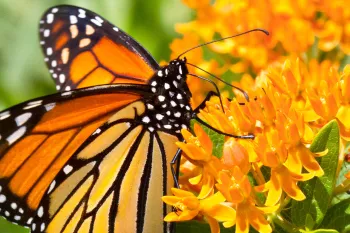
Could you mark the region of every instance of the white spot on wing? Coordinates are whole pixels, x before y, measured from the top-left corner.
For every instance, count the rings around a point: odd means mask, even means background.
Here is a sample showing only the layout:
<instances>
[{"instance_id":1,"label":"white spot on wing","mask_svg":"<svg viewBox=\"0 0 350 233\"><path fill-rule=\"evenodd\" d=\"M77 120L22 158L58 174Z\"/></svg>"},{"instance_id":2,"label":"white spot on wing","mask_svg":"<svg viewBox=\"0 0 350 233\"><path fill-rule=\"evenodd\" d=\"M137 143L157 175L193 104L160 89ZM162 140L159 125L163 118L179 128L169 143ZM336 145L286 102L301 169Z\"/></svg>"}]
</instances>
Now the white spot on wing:
<instances>
[{"instance_id":1,"label":"white spot on wing","mask_svg":"<svg viewBox=\"0 0 350 233\"><path fill-rule=\"evenodd\" d=\"M146 116L142 118L142 122L147 123L151 122L150 121L150 118L147 116Z\"/></svg>"},{"instance_id":2,"label":"white spot on wing","mask_svg":"<svg viewBox=\"0 0 350 233\"><path fill-rule=\"evenodd\" d=\"M47 191L48 194L52 192L51 191L55 188L56 182L57 181L53 180L50 185L48 192Z\"/></svg>"},{"instance_id":3,"label":"white spot on wing","mask_svg":"<svg viewBox=\"0 0 350 233\"><path fill-rule=\"evenodd\" d=\"M17 210L17 204L13 202L12 204L11 202L11 208L15 210L16 208Z\"/></svg>"},{"instance_id":4,"label":"white spot on wing","mask_svg":"<svg viewBox=\"0 0 350 233\"><path fill-rule=\"evenodd\" d=\"M49 47L46 49L46 53L48 56L52 55L53 51L51 47Z\"/></svg>"},{"instance_id":5,"label":"white spot on wing","mask_svg":"<svg viewBox=\"0 0 350 233\"><path fill-rule=\"evenodd\" d=\"M46 226L45 227L45 223L42 223L40 229L42 233L44 231Z\"/></svg>"},{"instance_id":6,"label":"white spot on wing","mask_svg":"<svg viewBox=\"0 0 350 233\"><path fill-rule=\"evenodd\" d=\"M93 23L98 26L102 26L102 23L96 19L90 19L92 23Z\"/></svg>"},{"instance_id":7,"label":"white spot on wing","mask_svg":"<svg viewBox=\"0 0 350 233\"><path fill-rule=\"evenodd\" d=\"M57 61L55 60L54 59L51 63L52 68L53 67L56 67L57 65Z\"/></svg>"},{"instance_id":8,"label":"white spot on wing","mask_svg":"<svg viewBox=\"0 0 350 233\"><path fill-rule=\"evenodd\" d=\"M24 113L16 117L15 119L17 126L21 126L22 125L28 121L32 115L33 114L29 112L25 112L27 113Z\"/></svg>"},{"instance_id":9,"label":"white spot on wing","mask_svg":"<svg viewBox=\"0 0 350 233\"><path fill-rule=\"evenodd\" d=\"M30 104L30 103L26 106L23 108L25 110L33 108L41 105L41 101L40 103Z\"/></svg>"},{"instance_id":10,"label":"white spot on wing","mask_svg":"<svg viewBox=\"0 0 350 233\"><path fill-rule=\"evenodd\" d=\"M40 206L38 210L37 211L38 218L39 216L40 218L43 217L44 211L43 206Z\"/></svg>"},{"instance_id":11,"label":"white spot on wing","mask_svg":"<svg viewBox=\"0 0 350 233\"><path fill-rule=\"evenodd\" d=\"M65 75L64 74L60 74L59 77L59 79L60 83L64 83L65 81Z\"/></svg>"},{"instance_id":12,"label":"white spot on wing","mask_svg":"<svg viewBox=\"0 0 350 233\"><path fill-rule=\"evenodd\" d=\"M177 112L173 115L178 118L181 116L181 113L179 112Z\"/></svg>"},{"instance_id":13,"label":"white spot on wing","mask_svg":"<svg viewBox=\"0 0 350 233\"><path fill-rule=\"evenodd\" d=\"M41 105L41 104L43 100L38 100L36 101L32 101L27 104L30 105L37 105L35 106Z\"/></svg>"},{"instance_id":14,"label":"white spot on wing","mask_svg":"<svg viewBox=\"0 0 350 233\"><path fill-rule=\"evenodd\" d=\"M86 11L82 9L78 9L79 13L78 17L81 18L85 18L86 16Z\"/></svg>"},{"instance_id":15,"label":"white spot on wing","mask_svg":"<svg viewBox=\"0 0 350 233\"><path fill-rule=\"evenodd\" d=\"M30 217L27 222L28 226L29 225L32 223L33 219L34 218Z\"/></svg>"},{"instance_id":16,"label":"white spot on wing","mask_svg":"<svg viewBox=\"0 0 350 233\"><path fill-rule=\"evenodd\" d=\"M25 134L26 130L26 128L27 127L23 126L21 127L13 133L6 139L10 145L12 144Z\"/></svg>"},{"instance_id":17,"label":"white spot on wing","mask_svg":"<svg viewBox=\"0 0 350 233\"><path fill-rule=\"evenodd\" d=\"M178 85L178 84L174 79L173 84L177 89Z\"/></svg>"},{"instance_id":18,"label":"white spot on wing","mask_svg":"<svg viewBox=\"0 0 350 233\"><path fill-rule=\"evenodd\" d=\"M49 37L50 33L50 31L51 30L48 29L44 30L44 34L43 32L44 37Z\"/></svg>"},{"instance_id":19,"label":"white spot on wing","mask_svg":"<svg viewBox=\"0 0 350 233\"><path fill-rule=\"evenodd\" d=\"M160 114L156 114L156 118L159 120L162 120L164 117L164 115Z\"/></svg>"},{"instance_id":20,"label":"white spot on wing","mask_svg":"<svg viewBox=\"0 0 350 233\"><path fill-rule=\"evenodd\" d=\"M53 8L52 11L52 13L54 13L58 12L58 8Z\"/></svg>"},{"instance_id":21,"label":"white spot on wing","mask_svg":"<svg viewBox=\"0 0 350 233\"><path fill-rule=\"evenodd\" d=\"M103 23L103 20L98 16L94 17L97 18L95 19L101 23Z\"/></svg>"},{"instance_id":22,"label":"white spot on wing","mask_svg":"<svg viewBox=\"0 0 350 233\"><path fill-rule=\"evenodd\" d=\"M53 22L54 18L54 14L51 13L47 15L47 20L45 21L49 24L51 24Z\"/></svg>"},{"instance_id":23,"label":"white spot on wing","mask_svg":"<svg viewBox=\"0 0 350 233\"><path fill-rule=\"evenodd\" d=\"M4 203L6 200L6 196L4 195L0 195L0 203Z\"/></svg>"},{"instance_id":24,"label":"white spot on wing","mask_svg":"<svg viewBox=\"0 0 350 233\"><path fill-rule=\"evenodd\" d=\"M116 27L113 27L113 31L114 30L118 32L120 30Z\"/></svg>"},{"instance_id":25,"label":"white spot on wing","mask_svg":"<svg viewBox=\"0 0 350 233\"><path fill-rule=\"evenodd\" d=\"M76 24L78 21L77 17L74 15L70 15L70 23L72 24Z\"/></svg>"},{"instance_id":26,"label":"white spot on wing","mask_svg":"<svg viewBox=\"0 0 350 233\"><path fill-rule=\"evenodd\" d=\"M101 130L100 128L97 128L93 133L92 135L99 134L100 134Z\"/></svg>"},{"instance_id":27,"label":"white spot on wing","mask_svg":"<svg viewBox=\"0 0 350 233\"><path fill-rule=\"evenodd\" d=\"M73 167L69 165L67 165L63 168L63 172L66 174L69 174L73 169Z\"/></svg>"},{"instance_id":28,"label":"white spot on wing","mask_svg":"<svg viewBox=\"0 0 350 233\"><path fill-rule=\"evenodd\" d=\"M158 98L160 102L163 102L165 99L165 97L161 95L159 95Z\"/></svg>"},{"instance_id":29,"label":"white spot on wing","mask_svg":"<svg viewBox=\"0 0 350 233\"><path fill-rule=\"evenodd\" d=\"M46 111L48 111L52 110L55 106L57 104L53 103L48 103L50 104L45 104L44 106Z\"/></svg>"},{"instance_id":30,"label":"white spot on wing","mask_svg":"<svg viewBox=\"0 0 350 233\"><path fill-rule=\"evenodd\" d=\"M63 96L67 96L72 94L72 92L70 91L66 91L68 92L64 92L60 95Z\"/></svg>"},{"instance_id":31,"label":"white spot on wing","mask_svg":"<svg viewBox=\"0 0 350 233\"><path fill-rule=\"evenodd\" d=\"M3 120L9 117L10 117L10 112L8 111L4 111L6 112L0 113L0 120Z\"/></svg>"}]
</instances>

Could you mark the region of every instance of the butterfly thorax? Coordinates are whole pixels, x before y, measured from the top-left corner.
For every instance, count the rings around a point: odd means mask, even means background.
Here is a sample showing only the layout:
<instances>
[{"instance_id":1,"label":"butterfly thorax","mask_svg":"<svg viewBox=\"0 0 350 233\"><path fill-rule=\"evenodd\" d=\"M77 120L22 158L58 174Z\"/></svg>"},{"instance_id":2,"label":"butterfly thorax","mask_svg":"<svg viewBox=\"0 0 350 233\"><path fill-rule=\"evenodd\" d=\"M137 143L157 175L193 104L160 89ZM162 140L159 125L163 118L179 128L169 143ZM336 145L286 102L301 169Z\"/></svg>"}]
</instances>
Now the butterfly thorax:
<instances>
[{"instance_id":1,"label":"butterfly thorax","mask_svg":"<svg viewBox=\"0 0 350 233\"><path fill-rule=\"evenodd\" d=\"M192 110L190 106L190 102L191 94L186 82L186 76L188 73L185 60L173 60L167 65L158 70L149 81L152 94L150 98L145 101L147 110L142 117L142 122L149 125L148 129L152 132L157 129L179 133L182 128L188 128L190 120L192 116Z\"/></svg>"}]
</instances>

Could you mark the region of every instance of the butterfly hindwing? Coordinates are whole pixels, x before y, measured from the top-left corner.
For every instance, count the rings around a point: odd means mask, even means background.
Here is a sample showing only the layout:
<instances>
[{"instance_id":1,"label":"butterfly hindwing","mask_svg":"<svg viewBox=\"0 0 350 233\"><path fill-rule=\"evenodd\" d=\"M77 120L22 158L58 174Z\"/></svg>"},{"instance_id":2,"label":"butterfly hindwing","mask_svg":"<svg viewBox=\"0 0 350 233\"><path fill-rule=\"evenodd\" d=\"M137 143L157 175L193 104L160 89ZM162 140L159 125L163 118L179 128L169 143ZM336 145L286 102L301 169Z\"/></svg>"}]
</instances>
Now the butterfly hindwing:
<instances>
[{"instance_id":1,"label":"butterfly hindwing","mask_svg":"<svg viewBox=\"0 0 350 233\"><path fill-rule=\"evenodd\" d=\"M40 41L47 65L58 90L62 91L102 84L119 83L146 83L147 81L159 67L150 54L140 45L128 35L98 15L88 10L72 6L58 6L50 9L44 14L40 22Z\"/></svg>"},{"instance_id":2,"label":"butterfly hindwing","mask_svg":"<svg viewBox=\"0 0 350 233\"><path fill-rule=\"evenodd\" d=\"M99 128L96 132L71 160L66 165L71 169L63 169L56 177L46 197L41 204L44 211L43 218L36 216L32 224L39 226L48 221L47 232L109 232L113 233L120 232L158 232L161 228L165 233L167 225L161 220L166 212L165 205L161 201L161 197L174 183L165 180L171 178L163 175L168 173L167 168L168 163L176 149L174 142L178 140L175 136L160 132L149 133L142 124L111 117L109 121ZM124 108L118 115L134 117L135 111L141 111L144 106L142 102L136 102ZM101 141L105 145L97 150L92 149L97 144L101 145ZM173 144L165 149L163 142ZM164 211L153 211L156 209ZM111 135L116 136L111 139Z\"/></svg>"}]
</instances>

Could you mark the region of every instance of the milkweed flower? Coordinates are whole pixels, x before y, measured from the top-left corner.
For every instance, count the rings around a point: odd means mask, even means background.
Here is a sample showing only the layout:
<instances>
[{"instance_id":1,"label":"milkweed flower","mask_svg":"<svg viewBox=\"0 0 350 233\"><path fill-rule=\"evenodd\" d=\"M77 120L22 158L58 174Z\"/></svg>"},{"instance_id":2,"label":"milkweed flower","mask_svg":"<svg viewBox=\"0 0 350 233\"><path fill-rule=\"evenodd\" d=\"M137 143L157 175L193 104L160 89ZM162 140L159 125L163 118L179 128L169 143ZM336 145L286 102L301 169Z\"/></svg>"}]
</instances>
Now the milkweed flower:
<instances>
[{"instance_id":1,"label":"milkweed flower","mask_svg":"<svg viewBox=\"0 0 350 233\"><path fill-rule=\"evenodd\" d=\"M201 172L196 176L189 179L189 182L194 185L201 183L202 188L198 197L203 198L207 197L213 190L215 182L215 179L217 179L218 173L222 168L222 166L218 158L212 155L212 149L213 145L209 137L199 125L195 123L194 127L194 131L196 136L192 135L187 129L182 129L181 132L184 138L187 143L177 142L176 145L183 151L186 158L192 163L196 165L200 168Z\"/></svg>"},{"instance_id":2,"label":"milkweed flower","mask_svg":"<svg viewBox=\"0 0 350 233\"><path fill-rule=\"evenodd\" d=\"M231 221L236 215L236 211L232 208L222 203L226 200L220 192L214 194L209 197L202 199L200 199L190 192L186 191L180 189L172 188L172 192L175 196L164 196L162 199L164 202L174 207L174 212L169 213L163 220L169 222L183 221L190 220L196 217L199 218L203 218L209 223L212 233L219 233L220 231L218 221L221 222Z\"/></svg>"},{"instance_id":3,"label":"milkweed flower","mask_svg":"<svg viewBox=\"0 0 350 233\"><path fill-rule=\"evenodd\" d=\"M255 201L251 196L252 188L247 176L240 170L238 166L235 166L232 172L231 178L226 172L219 172L220 179L216 186L220 192L224 195L228 203L232 204L236 210L236 216L229 221L223 223L224 227L228 228L236 225L236 233L249 232L249 225L252 225L258 232L267 233L273 232L269 223L266 219L265 214L274 212L280 207L278 205L271 207L257 207Z\"/></svg>"},{"instance_id":4,"label":"milkweed flower","mask_svg":"<svg viewBox=\"0 0 350 233\"><path fill-rule=\"evenodd\" d=\"M186 54L188 61L217 76L224 76L226 81L246 91L250 97L249 101L239 90L227 88L208 100L198 114L200 118L214 128L228 135L255 135L255 140L244 140L225 135L222 154L212 155L213 141L200 126L194 125L194 135L186 130L181 130L185 141L176 143L184 151L180 167L180 187L201 201L220 194L224 199L221 203L236 212L226 212L224 227L236 226L236 232L248 232L250 226L261 232L271 232L275 222L281 226L276 219L283 219L282 213L291 201L298 202L305 200L307 191L300 188L302 183L324 175L327 169L323 170L317 158L328 155L328 149L314 154L310 147L320 130L328 123L335 120L340 130L342 149L350 139L350 65L345 65L347 56L350 52L350 12L344 0L336 1L293 1L289 0L278 2L269 0L255 1L217 0L213 2L208 0L182 0L186 5L194 10L196 14L195 20L176 25L176 31L184 36L171 44L173 58L187 48L219 38L231 36L255 28L263 28L270 32L269 38L261 33L254 33L228 40L221 41L208 45L206 49L198 48ZM196 106L204 99L205 93L212 89L208 83L204 87L198 78L189 78L188 82L193 94L192 105ZM341 171L346 180L333 189L334 194L342 193L349 185L349 171ZM190 67L191 73L206 77L206 73L194 67ZM213 233L218 231L216 219L211 227ZM198 210L195 219L201 219L203 215ZM339 160L337 174L342 166L342 160ZM231 99L226 98L231 94L235 94L235 98ZM222 83L217 83L218 88L223 88ZM289 222L285 218L283 223Z\"/></svg>"}]
</instances>

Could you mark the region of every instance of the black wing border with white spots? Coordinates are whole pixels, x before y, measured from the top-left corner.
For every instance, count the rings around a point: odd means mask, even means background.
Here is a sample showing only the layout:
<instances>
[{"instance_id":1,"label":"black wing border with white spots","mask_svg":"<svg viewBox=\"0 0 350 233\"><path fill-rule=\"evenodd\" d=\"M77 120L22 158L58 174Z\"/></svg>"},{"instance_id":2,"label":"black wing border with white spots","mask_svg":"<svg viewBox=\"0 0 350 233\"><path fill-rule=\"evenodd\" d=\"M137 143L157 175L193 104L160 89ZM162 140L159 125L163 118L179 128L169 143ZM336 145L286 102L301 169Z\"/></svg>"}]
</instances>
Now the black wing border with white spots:
<instances>
[{"instance_id":1,"label":"black wing border with white spots","mask_svg":"<svg viewBox=\"0 0 350 233\"><path fill-rule=\"evenodd\" d=\"M50 8L44 13L40 21L40 25L39 34L42 51L45 57L44 60L55 83L57 91L68 91L77 87L70 79L68 72L69 66L72 59L69 59L66 64L58 64L58 59L60 59L62 48L69 48L71 58L85 51L89 51L103 36L106 36L117 44L121 44L126 48L141 57L146 64L155 71L160 68L158 64L148 51L130 36L119 28L115 26L101 16L84 8L70 5L59 5ZM80 33L74 39L70 39L60 50L56 51L53 50L54 45L51 33L54 21L58 17L62 19L67 23L60 31L64 30L69 31L69 26L73 24L77 25L79 32L84 32L87 24L93 27L95 31L89 38L91 39L91 43L83 48L79 48L79 41L83 38ZM55 35L59 35L58 31ZM134 77L126 77L130 79Z\"/></svg>"}]
</instances>

